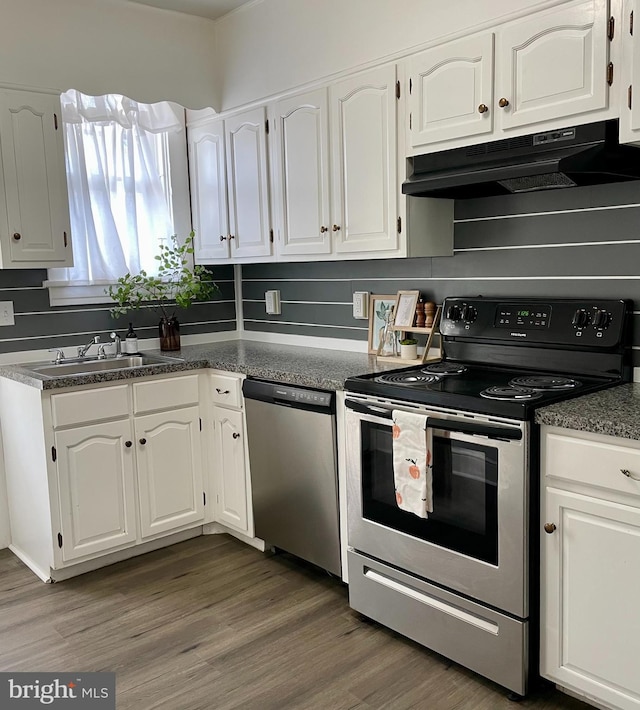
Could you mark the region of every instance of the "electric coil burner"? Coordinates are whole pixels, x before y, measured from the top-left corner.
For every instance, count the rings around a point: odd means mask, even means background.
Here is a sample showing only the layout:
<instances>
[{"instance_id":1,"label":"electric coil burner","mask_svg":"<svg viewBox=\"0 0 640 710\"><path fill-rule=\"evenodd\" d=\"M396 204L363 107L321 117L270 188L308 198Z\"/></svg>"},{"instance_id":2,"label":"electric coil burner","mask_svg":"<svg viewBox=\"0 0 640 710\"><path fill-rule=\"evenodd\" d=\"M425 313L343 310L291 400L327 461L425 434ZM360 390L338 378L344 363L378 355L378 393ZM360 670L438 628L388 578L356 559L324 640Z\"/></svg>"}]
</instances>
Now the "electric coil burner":
<instances>
[{"instance_id":1,"label":"electric coil burner","mask_svg":"<svg viewBox=\"0 0 640 710\"><path fill-rule=\"evenodd\" d=\"M440 327L443 359L434 364L348 378L345 387L349 602L357 611L524 696L537 666L539 564L538 560L539 486L537 429L533 423L536 408L631 380L628 340L629 304L622 301L450 298L444 302ZM421 449L404 452L398 421L416 425L415 447L422 446L420 428L427 429L430 509L426 518L403 505L394 474L394 463L420 463Z\"/></svg>"},{"instance_id":2,"label":"electric coil burner","mask_svg":"<svg viewBox=\"0 0 640 710\"><path fill-rule=\"evenodd\" d=\"M506 387L502 386L493 386L481 391L479 396L489 399L503 401L520 401L538 399L542 397L542 393L533 389L507 385Z\"/></svg>"},{"instance_id":3,"label":"electric coil burner","mask_svg":"<svg viewBox=\"0 0 640 710\"><path fill-rule=\"evenodd\" d=\"M462 364L442 361L435 363L429 364L422 368L422 372L433 374L437 374L445 376L461 374L467 371L467 367Z\"/></svg>"},{"instance_id":4,"label":"electric coil burner","mask_svg":"<svg viewBox=\"0 0 640 710\"><path fill-rule=\"evenodd\" d=\"M520 387L543 391L550 390L569 390L580 386L580 382L570 378L564 377L542 376L538 375L536 376L531 376L517 377L511 380L509 384L514 387Z\"/></svg>"},{"instance_id":5,"label":"electric coil burner","mask_svg":"<svg viewBox=\"0 0 640 710\"><path fill-rule=\"evenodd\" d=\"M417 386L430 384L439 381L440 377L434 374L428 374L420 370L416 371L394 373L390 373L376 377L376 382L405 386Z\"/></svg>"}]
</instances>

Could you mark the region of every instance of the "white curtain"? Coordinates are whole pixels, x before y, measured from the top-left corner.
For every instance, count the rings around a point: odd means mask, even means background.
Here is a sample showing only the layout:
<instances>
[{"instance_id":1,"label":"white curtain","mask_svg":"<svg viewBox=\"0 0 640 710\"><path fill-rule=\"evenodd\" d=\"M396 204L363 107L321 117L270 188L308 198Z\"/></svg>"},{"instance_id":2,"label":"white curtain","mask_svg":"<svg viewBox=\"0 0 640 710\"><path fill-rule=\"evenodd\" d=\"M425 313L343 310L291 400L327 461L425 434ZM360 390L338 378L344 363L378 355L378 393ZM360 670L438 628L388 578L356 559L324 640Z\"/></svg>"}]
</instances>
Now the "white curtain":
<instances>
[{"instance_id":1,"label":"white curtain","mask_svg":"<svg viewBox=\"0 0 640 710\"><path fill-rule=\"evenodd\" d=\"M128 272L136 273L143 269L154 274L157 262L154 258L161 243L174 233L168 177L166 133L182 130L182 122L172 106L166 102L150 105L141 104L119 95L91 97L72 90L62 95L62 115L65 133L68 184L74 259L74 268L49 269L49 285L71 282L75 285L109 283Z\"/></svg>"}]
</instances>

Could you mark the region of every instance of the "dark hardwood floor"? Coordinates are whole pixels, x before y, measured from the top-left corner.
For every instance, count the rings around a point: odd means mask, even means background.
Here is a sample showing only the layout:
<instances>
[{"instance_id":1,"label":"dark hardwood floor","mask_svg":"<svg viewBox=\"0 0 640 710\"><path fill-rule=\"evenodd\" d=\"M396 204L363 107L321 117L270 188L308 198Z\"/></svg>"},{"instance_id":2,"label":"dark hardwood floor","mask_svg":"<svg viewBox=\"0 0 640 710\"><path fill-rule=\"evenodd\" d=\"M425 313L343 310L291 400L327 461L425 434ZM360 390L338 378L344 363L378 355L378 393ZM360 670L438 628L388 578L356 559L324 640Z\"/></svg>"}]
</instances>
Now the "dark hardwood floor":
<instances>
[{"instance_id":1,"label":"dark hardwood floor","mask_svg":"<svg viewBox=\"0 0 640 710\"><path fill-rule=\"evenodd\" d=\"M534 708L541 710L584 710L590 707L547 686L516 705L508 700L503 689L349 610L346 587L326 574L284 555L266 556L227 535L201 537L54 585L45 585L7 550L0 551L0 671L116 671L118 710L231 710L283 710L289 708L316 710L376 709L475 710Z\"/></svg>"}]
</instances>

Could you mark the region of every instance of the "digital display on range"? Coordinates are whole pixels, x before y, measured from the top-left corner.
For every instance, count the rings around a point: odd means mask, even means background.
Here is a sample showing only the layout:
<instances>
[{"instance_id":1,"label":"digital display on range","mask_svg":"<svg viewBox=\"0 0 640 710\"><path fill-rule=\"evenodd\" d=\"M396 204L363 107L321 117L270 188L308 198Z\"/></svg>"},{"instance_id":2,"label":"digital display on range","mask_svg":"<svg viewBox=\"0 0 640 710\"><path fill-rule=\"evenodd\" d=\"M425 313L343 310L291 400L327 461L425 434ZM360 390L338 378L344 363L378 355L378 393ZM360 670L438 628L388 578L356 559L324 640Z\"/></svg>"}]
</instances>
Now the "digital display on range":
<instances>
[{"instance_id":1,"label":"digital display on range","mask_svg":"<svg viewBox=\"0 0 640 710\"><path fill-rule=\"evenodd\" d=\"M500 328L539 329L544 329L549 327L551 316L551 307L538 305L534 307L518 306L503 304L498 304L495 315L494 326Z\"/></svg>"}]
</instances>

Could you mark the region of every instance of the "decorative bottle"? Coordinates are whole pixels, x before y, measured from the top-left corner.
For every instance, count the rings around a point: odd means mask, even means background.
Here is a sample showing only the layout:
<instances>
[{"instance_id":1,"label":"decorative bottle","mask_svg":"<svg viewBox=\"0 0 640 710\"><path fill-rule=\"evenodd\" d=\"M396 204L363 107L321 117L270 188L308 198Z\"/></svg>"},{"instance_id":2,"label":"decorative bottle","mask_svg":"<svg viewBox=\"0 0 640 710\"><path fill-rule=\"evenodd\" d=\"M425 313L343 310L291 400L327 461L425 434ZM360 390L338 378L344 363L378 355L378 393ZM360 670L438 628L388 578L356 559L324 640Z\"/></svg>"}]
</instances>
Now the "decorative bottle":
<instances>
[{"instance_id":1,"label":"decorative bottle","mask_svg":"<svg viewBox=\"0 0 640 710\"><path fill-rule=\"evenodd\" d=\"M129 328L126 335L125 345L127 354L138 354L138 339L133 329L132 323L129 323Z\"/></svg>"}]
</instances>

